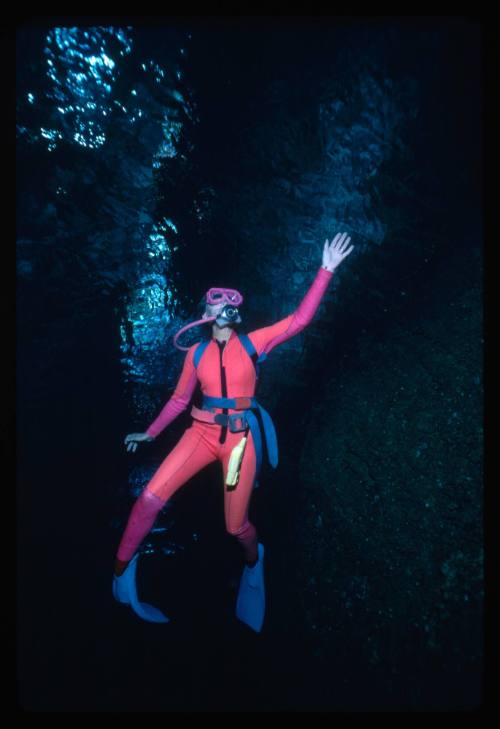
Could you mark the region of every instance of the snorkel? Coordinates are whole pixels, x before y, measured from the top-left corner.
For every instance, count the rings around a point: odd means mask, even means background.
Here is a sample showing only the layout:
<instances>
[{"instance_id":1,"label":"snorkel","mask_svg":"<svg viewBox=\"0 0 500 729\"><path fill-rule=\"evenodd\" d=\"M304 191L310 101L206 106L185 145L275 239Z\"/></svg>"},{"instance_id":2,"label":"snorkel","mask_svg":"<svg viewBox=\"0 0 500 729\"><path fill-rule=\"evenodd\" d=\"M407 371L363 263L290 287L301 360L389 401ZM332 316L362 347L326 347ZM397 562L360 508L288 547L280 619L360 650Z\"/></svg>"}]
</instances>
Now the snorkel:
<instances>
[{"instance_id":1,"label":"snorkel","mask_svg":"<svg viewBox=\"0 0 500 729\"><path fill-rule=\"evenodd\" d=\"M215 287L208 290L205 296L205 303L211 305L218 304L222 302L226 302L219 314L215 316L208 317L204 317L189 324L180 329L173 337L173 343L175 347L182 351L188 351L190 347L185 347L177 344L177 340L182 333L191 328L202 324L206 324L214 321L218 326L223 327L229 324L234 324L241 323L242 320L237 306L243 303L243 297L237 290Z\"/></svg>"}]
</instances>

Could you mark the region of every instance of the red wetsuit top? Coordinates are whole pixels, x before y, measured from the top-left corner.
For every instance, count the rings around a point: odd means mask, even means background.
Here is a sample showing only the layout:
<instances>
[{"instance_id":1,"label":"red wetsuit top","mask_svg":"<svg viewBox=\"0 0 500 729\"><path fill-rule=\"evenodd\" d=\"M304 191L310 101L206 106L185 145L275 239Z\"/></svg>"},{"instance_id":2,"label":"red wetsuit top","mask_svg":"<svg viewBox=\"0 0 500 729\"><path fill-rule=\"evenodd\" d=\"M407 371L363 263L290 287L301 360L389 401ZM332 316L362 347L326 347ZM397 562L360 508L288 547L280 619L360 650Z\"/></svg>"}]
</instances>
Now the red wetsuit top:
<instances>
[{"instance_id":1,"label":"red wetsuit top","mask_svg":"<svg viewBox=\"0 0 500 729\"><path fill-rule=\"evenodd\" d=\"M187 408L199 379L203 395L214 397L253 397L255 393L256 379L255 366L234 331L223 347L214 339L208 344L196 371L193 361L194 352L199 342L192 345L187 352L179 381L172 395L146 432L154 438L182 412ZM333 273L324 268L320 267L312 284L296 311L285 318L269 326L247 333L259 356L264 352L268 354L273 348L300 332L311 322L332 277ZM221 365L225 369L227 394L222 394ZM215 412L232 414L239 411L232 409L215 408Z\"/></svg>"}]
</instances>

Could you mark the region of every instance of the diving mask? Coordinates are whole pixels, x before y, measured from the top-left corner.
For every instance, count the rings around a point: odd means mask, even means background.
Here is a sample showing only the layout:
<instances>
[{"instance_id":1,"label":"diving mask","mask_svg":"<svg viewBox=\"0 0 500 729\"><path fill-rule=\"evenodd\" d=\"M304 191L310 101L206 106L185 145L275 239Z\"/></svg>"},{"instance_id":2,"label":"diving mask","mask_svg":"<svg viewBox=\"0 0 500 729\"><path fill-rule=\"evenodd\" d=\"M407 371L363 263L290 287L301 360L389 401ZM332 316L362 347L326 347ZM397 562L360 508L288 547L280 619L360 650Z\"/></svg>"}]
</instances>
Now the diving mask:
<instances>
[{"instance_id":1,"label":"diving mask","mask_svg":"<svg viewBox=\"0 0 500 729\"><path fill-rule=\"evenodd\" d=\"M206 294L206 303L212 305L220 303L224 301L228 304L237 306L243 303L243 297L237 290L218 287L213 287L208 290Z\"/></svg>"}]
</instances>

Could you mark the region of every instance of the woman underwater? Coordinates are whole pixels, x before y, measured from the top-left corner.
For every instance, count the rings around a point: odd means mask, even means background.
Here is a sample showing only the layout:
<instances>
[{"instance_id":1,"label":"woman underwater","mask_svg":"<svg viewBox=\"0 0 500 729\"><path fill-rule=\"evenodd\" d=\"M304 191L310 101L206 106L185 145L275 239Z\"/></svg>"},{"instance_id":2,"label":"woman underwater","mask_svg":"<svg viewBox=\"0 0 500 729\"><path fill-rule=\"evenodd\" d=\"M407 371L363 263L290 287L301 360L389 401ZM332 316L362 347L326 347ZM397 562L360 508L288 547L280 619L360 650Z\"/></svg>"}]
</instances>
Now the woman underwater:
<instances>
[{"instance_id":1,"label":"woman underwater","mask_svg":"<svg viewBox=\"0 0 500 729\"><path fill-rule=\"evenodd\" d=\"M136 614L146 621L164 623L170 620L159 609L138 601L135 578L139 546L152 528L158 513L177 490L204 467L216 460L222 463L224 483L224 504L226 529L242 545L245 561L236 604L236 617L257 632L261 632L265 611L265 593L263 568L264 546L259 543L256 528L248 519L250 498L259 473L262 459L262 436L266 439L267 452L272 466L277 467L278 451L273 421L254 396L259 366L273 348L300 332L311 322L336 268L353 249L346 233L338 233L330 244L325 240L321 265L311 286L296 311L272 325L245 334L235 333L234 324L242 322L237 308L243 303L243 296L235 289L211 288L205 296L205 311L202 319L180 330L174 338L174 345L181 331L203 322L212 322L212 338L188 347L176 347L187 351L180 378L174 392L157 417L144 433L126 435L127 450L135 451L139 442L152 440L188 406L198 380L203 394L202 408L192 407L193 422L161 464L134 504L118 549L113 578L113 595L119 602L130 605ZM263 428L255 415L258 411Z\"/></svg>"}]
</instances>

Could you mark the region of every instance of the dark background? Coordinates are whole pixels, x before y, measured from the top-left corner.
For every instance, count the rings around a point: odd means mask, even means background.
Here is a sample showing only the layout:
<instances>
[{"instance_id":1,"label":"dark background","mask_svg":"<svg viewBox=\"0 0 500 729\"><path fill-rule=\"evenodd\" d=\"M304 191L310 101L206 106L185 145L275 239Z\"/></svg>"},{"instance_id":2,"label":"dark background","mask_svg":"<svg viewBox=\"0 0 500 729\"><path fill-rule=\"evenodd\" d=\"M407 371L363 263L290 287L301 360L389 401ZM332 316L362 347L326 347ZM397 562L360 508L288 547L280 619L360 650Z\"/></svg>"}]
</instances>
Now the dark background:
<instances>
[{"instance_id":1,"label":"dark background","mask_svg":"<svg viewBox=\"0 0 500 729\"><path fill-rule=\"evenodd\" d=\"M369 19L328 17L285 19L56 19L25 22L16 36L17 175L17 684L19 706L32 711L462 711L478 708L483 698L482 425L482 110L481 25L468 18ZM113 561L133 500L191 421L186 411L152 444L126 454L124 435L145 430L168 398L179 376L183 358L171 346L171 334L195 317L199 296L211 285L229 285L244 291L246 331L286 316L296 308L320 266L323 241L346 229L356 249L340 267L309 329L273 352L263 371L259 400L271 413L278 432L280 461L276 472L265 463L250 512L266 550L267 615L262 634L255 635L233 617L241 564L239 549L224 528L218 463L203 472L177 493L143 545L138 575L139 596L166 611L173 621L164 627L145 623L111 597ZM106 142L95 149L75 143L76 116L56 111L76 98L67 83L76 58L47 40L54 27L94 28L117 62L110 97L90 85L88 95L107 116L82 113L82 124L103 124ZM147 258L147 237L165 216L176 222L175 249L164 261ZM151 312L138 292L152 281L173 292L169 305ZM157 155L168 125L181 123L174 157ZM123 28L132 50L120 57L124 44L105 28ZM47 76L46 58L55 58L59 87ZM144 116L131 123L133 87ZM61 133L51 150L41 128ZM144 330L137 329L140 313L147 316Z\"/></svg>"}]
</instances>

